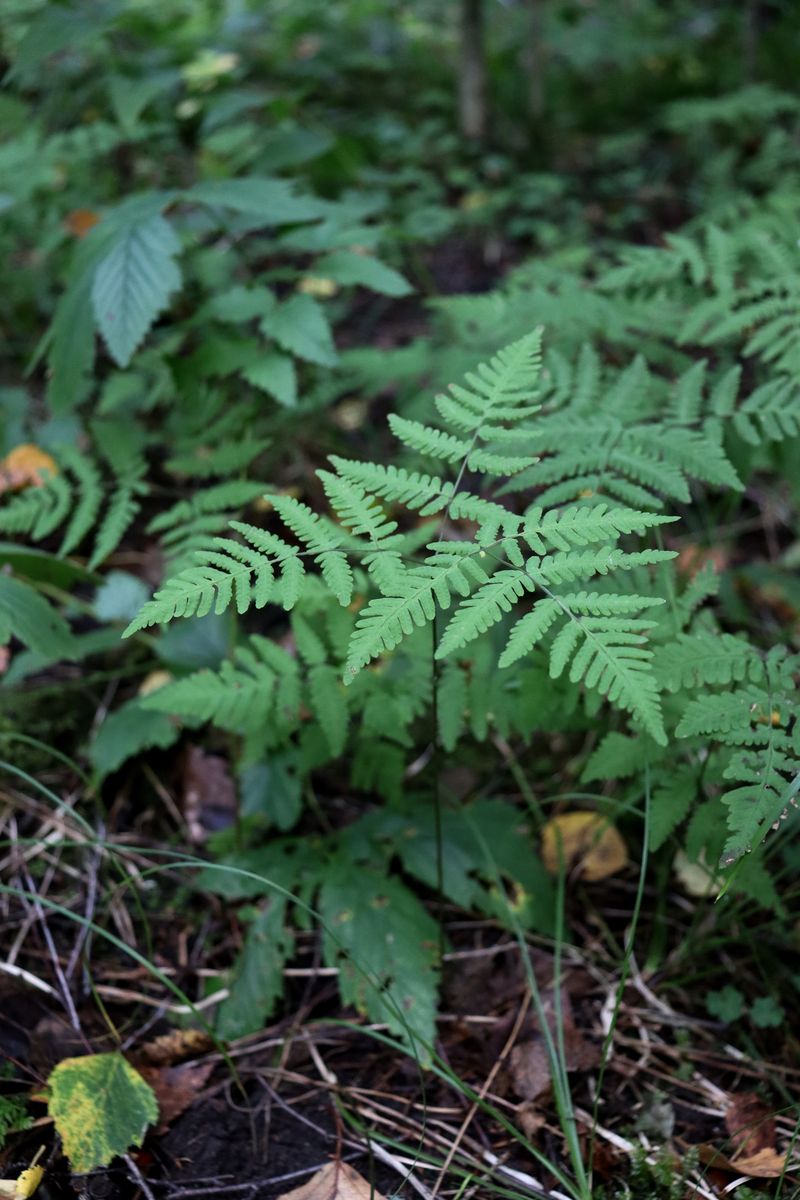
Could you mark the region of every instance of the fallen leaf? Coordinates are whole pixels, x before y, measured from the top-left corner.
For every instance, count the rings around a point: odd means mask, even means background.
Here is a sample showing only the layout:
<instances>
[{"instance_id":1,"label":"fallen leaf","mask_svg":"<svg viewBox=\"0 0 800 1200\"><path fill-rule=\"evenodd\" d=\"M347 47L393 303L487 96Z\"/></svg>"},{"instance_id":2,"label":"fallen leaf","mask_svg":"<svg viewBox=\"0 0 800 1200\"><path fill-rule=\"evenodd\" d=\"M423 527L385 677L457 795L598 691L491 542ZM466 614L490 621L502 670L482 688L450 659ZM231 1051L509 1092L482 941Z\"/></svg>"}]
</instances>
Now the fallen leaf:
<instances>
[{"instance_id":1,"label":"fallen leaf","mask_svg":"<svg viewBox=\"0 0 800 1200\"><path fill-rule=\"evenodd\" d=\"M730 1136L734 1158L750 1158L766 1149L774 1149L776 1137L775 1118L761 1097L751 1092L731 1094L729 1105L725 1113L725 1124Z\"/></svg>"},{"instance_id":2,"label":"fallen leaf","mask_svg":"<svg viewBox=\"0 0 800 1200\"><path fill-rule=\"evenodd\" d=\"M183 796L183 810L192 844L202 844L210 834L230 826L236 818L236 794L228 763L223 757L206 753L201 747L192 745L187 749Z\"/></svg>"},{"instance_id":3,"label":"fallen leaf","mask_svg":"<svg viewBox=\"0 0 800 1200\"><path fill-rule=\"evenodd\" d=\"M68 231L77 238L84 238L96 224L101 220L100 214L89 209L80 208L71 211L65 219L64 223Z\"/></svg>"},{"instance_id":4,"label":"fallen leaf","mask_svg":"<svg viewBox=\"0 0 800 1200\"><path fill-rule=\"evenodd\" d=\"M58 473L57 464L51 456L32 443L23 443L11 450L0 462L0 493L19 490L29 486L43 487L48 478Z\"/></svg>"},{"instance_id":5,"label":"fallen leaf","mask_svg":"<svg viewBox=\"0 0 800 1200\"><path fill-rule=\"evenodd\" d=\"M141 1146L147 1127L159 1119L157 1102L152 1089L119 1052L112 1052L65 1059L48 1076L48 1110L55 1123L66 1156L74 1173L85 1174L109 1163L113 1158L126 1152L130 1146Z\"/></svg>"},{"instance_id":6,"label":"fallen leaf","mask_svg":"<svg viewBox=\"0 0 800 1200\"><path fill-rule=\"evenodd\" d=\"M709 867L702 852L696 862L691 862L684 851L680 850L676 853L673 863L673 869L679 882L690 896L699 897L709 897L716 896L720 893L722 886L721 877Z\"/></svg>"},{"instance_id":7,"label":"fallen leaf","mask_svg":"<svg viewBox=\"0 0 800 1200\"><path fill-rule=\"evenodd\" d=\"M215 1065L214 1062L184 1063L178 1066L141 1066L138 1071L153 1090L159 1106L160 1120L156 1131L163 1134L172 1122L190 1107L207 1081Z\"/></svg>"},{"instance_id":8,"label":"fallen leaf","mask_svg":"<svg viewBox=\"0 0 800 1200\"><path fill-rule=\"evenodd\" d=\"M534 1101L549 1088L551 1081L551 1067L544 1038L540 1032L521 1042L514 1047L509 1057L509 1067L515 1092L523 1100ZM586 1040L575 1024L569 994L563 987L560 994L560 1013L556 1013L555 996L551 990L543 995L542 1004L549 1029L554 1041L558 1016L560 1016L566 1071L589 1069L598 1063L600 1051L596 1045Z\"/></svg>"},{"instance_id":9,"label":"fallen leaf","mask_svg":"<svg viewBox=\"0 0 800 1200\"><path fill-rule=\"evenodd\" d=\"M528 1140L532 1140L546 1123L546 1116L534 1103L527 1101L519 1105L516 1110L517 1123L521 1131Z\"/></svg>"},{"instance_id":10,"label":"fallen leaf","mask_svg":"<svg viewBox=\"0 0 800 1200\"><path fill-rule=\"evenodd\" d=\"M151 672L143 679L138 689L138 696L146 696L151 694L163 687L172 682L174 677L171 672L163 669L159 669Z\"/></svg>"},{"instance_id":11,"label":"fallen leaf","mask_svg":"<svg viewBox=\"0 0 800 1200\"><path fill-rule=\"evenodd\" d=\"M561 859L568 870L573 868L588 881L598 881L618 872L628 864L627 849L621 836L606 818L593 811L580 811L555 816L544 825L542 832L542 856L545 867L552 874L558 874Z\"/></svg>"},{"instance_id":12,"label":"fallen leaf","mask_svg":"<svg viewBox=\"0 0 800 1200\"><path fill-rule=\"evenodd\" d=\"M333 1162L328 1164L314 1175L307 1183L280 1196L277 1200L385 1200L385 1197L351 1167L344 1162Z\"/></svg>"},{"instance_id":13,"label":"fallen leaf","mask_svg":"<svg viewBox=\"0 0 800 1200\"><path fill-rule=\"evenodd\" d=\"M773 1148L764 1148L755 1154L744 1157L738 1157L731 1160L731 1167L738 1173L761 1178L774 1178L779 1176L784 1172L787 1155L778 1152Z\"/></svg>"},{"instance_id":14,"label":"fallen leaf","mask_svg":"<svg viewBox=\"0 0 800 1200\"><path fill-rule=\"evenodd\" d=\"M775 1178L781 1176L785 1169L787 1156L769 1148L764 1149L749 1157L730 1159L710 1144L701 1144L697 1149L700 1161L710 1168L738 1175L746 1175L757 1178Z\"/></svg>"},{"instance_id":15,"label":"fallen leaf","mask_svg":"<svg viewBox=\"0 0 800 1200\"><path fill-rule=\"evenodd\" d=\"M725 548L720 546L712 547L704 547L690 542L679 552L676 564L679 575L691 578L710 563L716 572L721 573L728 567L729 555Z\"/></svg>"},{"instance_id":16,"label":"fallen leaf","mask_svg":"<svg viewBox=\"0 0 800 1200\"><path fill-rule=\"evenodd\" d=\"M204 1053L210 1049L214 1044L210 1036L203 1031L192 1029L175 1029L142 1045L138 1052L139 1058L154 1066L172 1065L180 1060Z\"/></svg>"}]
</instances>

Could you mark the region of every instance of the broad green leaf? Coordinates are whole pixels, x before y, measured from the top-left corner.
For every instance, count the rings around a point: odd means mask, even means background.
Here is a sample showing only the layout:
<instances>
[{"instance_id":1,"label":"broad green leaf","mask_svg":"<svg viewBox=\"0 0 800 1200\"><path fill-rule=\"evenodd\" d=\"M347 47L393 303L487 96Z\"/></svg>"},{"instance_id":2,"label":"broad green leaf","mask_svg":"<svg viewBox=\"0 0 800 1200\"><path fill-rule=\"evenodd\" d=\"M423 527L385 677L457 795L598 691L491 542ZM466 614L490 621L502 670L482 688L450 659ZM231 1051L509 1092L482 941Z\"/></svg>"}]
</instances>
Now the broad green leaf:
<instances>
[{"instance_id":1,"label":"broad green leaf","mask_svg":"<svg viewBox=\"0 0 800 1200\"><path fill-rule=\"evenodd\" d=\"M158 1104L153 1090L119 1052L65 1059L50 1073L48 1107L74 1174L85 1174L107 1164L133 1146L141 1146L147 1128L159 1118Z\"/></svg>"},{"instance_id":2,"label":"broad green leaf","mask_svg":"<svg viewBox=\"0 0 800 1200\"><path fill-rule=\"evenodd\" d=\"M177 73L168 71L153 71L145 75L137 77L116 74L110 75L107 82L108 93L114 113L119 124L126 133L131 134L136 128L139 116L153 99L172 85L178 78Z\"/></svg>"},{"instance_id":3,"label":"broad green leaf","mask_svg":"<svg viewBox=\"0 0 800 1200\"><path fill-rule=\"evenodd\" d=\"M150 589L144 581L128 572L115 570L109 573L94 597L94 612L98 620L103 622L118 621L130 622L150 596Z\"/></svg>"},{"instance_id":4,"label":"broad green leaf","mask_svg":"<svg viewBox=\"0 0 800 1200\"><path fill-rule=\"evenodd\" d=\"M90 276L86 275L70 287L57 306L51 327L46 336L50 348L49 363L50 376L47 389L48 402L54 412L61 413L74 409L84 400L91 386L91 375L95 358L95 338L90 303Z\"/></svg>"},{"instance_id":5,"label":"broad green leaf","mask_svg":"<svg viewBox=\"0 0 800 1200\"><path fill-rule=\"evenodd\" d=\"M35 16L17 51L13 65L6 78L5 83L40 66L45 59L68 48L74 50L101 32L113 17L115 6L99 3L89 9L79 6L70 7L62 5L46 6Z\"/></svg>"},{"instance_id":6,"label":"broad green leaf","mask_svg":"<svg viewBox=\"0 0 800 1200\"><path fill-rule=\"evenodd\" d=\"M123 705L105 719L89 748L89 756L96 771L102 778L116 770L128 759L144 750L155 747L166 748L174 743L180 735L180 730L167 714L143 708L139 700L135 699Z\"/></svg>"},{"instance_id":7,"label":"broad green leaf","mask_svg":"<svg viewBox=\"0 0 800 1200\"><path fill-rule=\"evenodd\" d=\"M0 573L0 645L7 643L12 636L23 642L32 650L57 660L69 656L73 641L69 626L62 616L32 587L14 578Z\"/></svg>"},{"instance_id":8,"label":"broad green leaf","mask_svg":"<svg viewBox=\"0 0 800 1200\"><path fill-rule=\"evenodd\" d=\"M402 297L412 292L412 287L401 274L374 257L346 251L339 251L328 255L316 262L314 266L314 273L320 277L329 278L343 285L359 285L379 293L394 297Z\"/></svg>"},{"instance_id":9,"label":"broad green leaf","mask_svg":"<svg viewBox=\"0 0 800 1200\"><path fill-rule=\"evenodd\" d=\"M236 179L203 181L194 185L185 192L186 199L214 206L229 208L237 212L258 217L264 225L296 223L319 219L326 211L326 205L312 197L299 197L294 194L292 183L279 179L249 177Z\"/></svg>"},{"instance_id":10,"label":"broad green leaf","mask_svg":"<svg viewBox=\"0 0 800 1200\"><path fill-rule=\"evenodd\" d=\"M340 967L339 986L343 1002L354 1006L373 1021L386 1022L394 1034L408 1044L423 1061L429 1061L428 1047L433 1043L439 971L438 956L439 928L419 901L401 882L376 871L338 859L322 884L319 907L325 929L324 952L327 965Z\"/></svg>"},{"instance_id":11,"label":"broad green leaf","mask_svg":"<svg viewBox=\"0 0 800 1200\"><path fill-rule=\"evenodd\" d=\"M180 288L181 274L174 260L180 249L180 243L170 224L159 214L125 226L107 254L97 266L92 287L92 301L97 322L112 357L120 367L126 366L154 321L167 305L171 293Z\"/></svg>"},{"instance_id":12,"label":"broad green leaf","mask_svg":"<svg viewBox=\"0 0 800 1200\"><path fill-rule=\"evenodd\" d=\"M292 297L267 316L261 325L261 329L284 349L306 360L324 366L336 365L337 357L328 321L320 305L311 297L299 294Z\"/></svg>"},{"instance_id":13,"label":"broad green leaf","mask_svg":"<svg viewBox=\"0 0 800 1200\"><path fill-rule=\"evenodd\" d=\"M237 1038L260 1029L270 1016L283 990L283 967L294 947L294 938L286 926L286 899L281 896L272 896L250 924L242 952L235 966L230 985L230 993L220 1007L217 1020L217 1033L225 1039Z\"/></svg>"},{"instance_id":14,"label":"broad green leaf","mask_svg":"<svg viewBox=\"0 0 800 1200\"><path fill-rule=\"evenodd\" d=\"M243 371L243 377L256 387L270 395L282 405L288 408L294 407L297 402L297 382L294 362L289 356L276 352L268 352Z\"/></svg>"}]
</instances>

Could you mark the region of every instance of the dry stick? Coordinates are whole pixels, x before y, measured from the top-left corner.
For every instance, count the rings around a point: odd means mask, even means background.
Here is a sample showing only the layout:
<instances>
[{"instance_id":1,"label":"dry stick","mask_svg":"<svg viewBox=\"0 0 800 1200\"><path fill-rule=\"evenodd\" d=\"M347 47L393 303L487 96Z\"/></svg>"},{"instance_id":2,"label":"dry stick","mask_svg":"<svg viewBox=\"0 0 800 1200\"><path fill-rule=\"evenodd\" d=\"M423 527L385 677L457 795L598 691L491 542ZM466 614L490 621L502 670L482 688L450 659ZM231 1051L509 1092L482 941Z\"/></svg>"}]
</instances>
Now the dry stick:
<instances>
[{"instance_id":1,"label":"dry stick","mask_svg":"<svg viewBox=\"0 0 800 1200\"><path fill-rule=\"evenodd\" d=\"M92 921L94 916L97 898L97 884L100 861L102 857L101 847L97 846L92 854L89 865L86 903L84 914L88 921ZM89 935L89 924L80 924L65 972L65 980L70 980L76 968ZM105 830L101 824L98 830L98 842L102 843L104 838Z\"/></svg>"},{"instance_id":2,"label":"dry stick","mask_svg":"<svg viewBox=\"0 0 800 1200\"><path fill-rule=\"evenodd\" d=\"M61 993L62 999L72 1026L78 1033L82 1033L80 1020L71 995L70 988L61 966L56 948L51 934L32 878L25 867L23 873L26 887L31 895L32 903L39 919Z\"/></svg>"},{"instance_id":3,"label":"dry stick","mask_svg":"<svg viewBox=\"0 0 800 1200\"><path fill-rule=\"evenodd\" d=\"M521 1005L512 1029L499 1056L463 1120L445 1160L433 1190L433 1197L436 1197L443 1183L447 1172L457 1152L461 1142L478 1109L480 1103L488 1093L497 1074L504 1064L514 1045L530 1006L530 992L526 991L525 997Z\"/></svg>"},{"instance_id":4,"label":"dry stick","mask_svg":"<svg viewBox=\"0 0 800 1200\"><path fill-rule=\"evenodd\" d=\"M122 1157L141 1192L147 1200L156 1200L155 1196L146 1181L134 1159L129 1155L125 1153Z\"/></svg>"}]
</instances>

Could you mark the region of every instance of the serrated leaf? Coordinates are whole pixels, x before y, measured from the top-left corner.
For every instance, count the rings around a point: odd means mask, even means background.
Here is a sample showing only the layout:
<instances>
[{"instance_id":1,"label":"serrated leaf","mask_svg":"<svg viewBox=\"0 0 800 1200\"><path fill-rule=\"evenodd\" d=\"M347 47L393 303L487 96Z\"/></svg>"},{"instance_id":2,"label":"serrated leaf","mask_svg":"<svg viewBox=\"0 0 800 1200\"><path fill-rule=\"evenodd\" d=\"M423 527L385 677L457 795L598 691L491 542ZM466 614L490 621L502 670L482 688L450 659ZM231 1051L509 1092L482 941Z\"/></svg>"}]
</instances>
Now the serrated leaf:
<instances>
[{"instance_id":1,"label":"serrated leaf","mask_svg":"<svg viewBox=\"0 0 800 1200\"><path fill-rule=\"evenodd\" d=\"M99 329L115 362L123 368L127 365L157 316L167 305L170 295L181 286L181 274L174 260L180 249L180 243L171 225L160 214L124 227L109 251L97 266L92 287L92 302Z\"/></svg>"},{"instance_id":2,"label":"serrated leaf","mask_svg":"<svg viewBox=\"0 0 800 1200\"><path fill-rule=\"evenodd\" d=\"M264 225L295 223L315 220L326 213L326 205L312 197L295 196L291 183L286 180L250 177L235 179L202 181L194 185L184 193L187 199L211 205L229 208L240 213L260 218Z\"/></svg>"},{"instance_id":3,"label":"serrated leaf","mask_svg":"<svg viewBox=\"0 0 800 1200\"><path fill-rule=\"evenodd\" d=\"M69 656L73 645L72 633L64 618L33 588L17 579L0 573L0 645L5 644L13 635L35 652L40 653L54 660Z\"/></svg>"},{"instance_id":4,"label":"serrated leaf","mask_svg":"<svg viewBox=\"0 0 800 1200\"><path fill-rule=\"evenodd\" d=\"M424 1061L429 1061L428 1047L433 1044L438 980L438 927L419 900L397 879L338 859L322 886L318 907L325 927L324 950L327 965L340 967L339 986L342 1000L373 1020L383 1022Z\"/></svg>"},{"instance_id":5,"label":"serrated leaf","mask_svg":"<svg viewBox=\"0 0 800 1200\"><path fill-rule=\"evenodd\" d=\"M126 1152L132 1145L141 1146L147 1127L158 1119L158 1105L153 1090L120 1053L109 1053L66 1059L59 1063L49 1076L48 1108L74 1174L85 1174L109 1163L113 1158Z\"/></svg>"},{"instance_id":6,"label":"serrated leaf","mask_svg":"<svg viewBox=\"0 0 800 1200\"><path fill-rule=\"evenodd\" d=\"M407 296L413 289L406 279L398 272L372 256L345 251L340 251L329 254L315 263L314 270L316 275L331 279L343 285L359 285L379 293L394 297Z\"/></svg>"},{"instance_id":7,"label":"serrated leaf","mask_svg":"<svg viewBox=\"0 0 800 1200\"><path fill-rule=\"evenodd\" d=\"M217 1033L225 1039L235 1039L262 1028L283 992L283 967L294 946L294 938L285 925L286 903L284 896L272 896L250 925L242 952L235 966L229 994L220 1007L217 1018Z\"/></svg>"},{"instance_id":8,"label":"serrated leaf","mask_svg":"<svg viewBox=\"0 0 800 1200\"><path fill-rule=\"evenodd\" d=\"M324 366L334 366L338 360L328 321L320 305L310 296L297 294L280 305L261 322L261 330L286 350L308 361Z\"/></svg>"},{"instance_id":9,"label":"serrated leaf","mask_svg":"<svg viewBox=\"0 0 800 1200\"><path fill-rule=\"evenodd\" d=\"M96 771L103 777L116 770L128 759L144 750L156 747L163 749L173 744L180 735L180 730L167 714L143 708L139 699L133 699L105 718L89 749L89 757Z\"/></svg>"},{"instance_id":10,"label":"serrated leaf","mask_svg":"<svg viewBox=\"0 0 800 1200\"><path fill-rule=\"evenodd\" d=\"M265 353L265 354L243 371L243 377L254 386L269 394L283 406L288 408L295 407L297 400L297 382L294 362L289 356L276 352Z\"/></svg>"}]
</instances>

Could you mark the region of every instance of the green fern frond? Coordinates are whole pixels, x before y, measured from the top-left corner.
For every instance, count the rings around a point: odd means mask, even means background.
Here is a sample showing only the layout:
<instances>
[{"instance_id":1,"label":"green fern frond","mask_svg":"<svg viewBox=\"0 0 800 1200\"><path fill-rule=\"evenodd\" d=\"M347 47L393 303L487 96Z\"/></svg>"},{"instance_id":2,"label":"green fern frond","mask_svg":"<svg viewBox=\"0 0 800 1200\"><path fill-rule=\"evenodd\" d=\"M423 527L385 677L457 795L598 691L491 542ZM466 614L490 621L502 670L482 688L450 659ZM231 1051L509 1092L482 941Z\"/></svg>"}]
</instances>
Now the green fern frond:
<instances>
[{"instance_id":1,"label":"green fern frond","mask_svg":"<svg viewBox=\"0 0 800 1200\"><path fill-rule=\"evenodd\" d=\"M296 726L299 719L299 687L296 662L287 653L264 638L254 636L235 652L232 660L223 663L217 671L203 670L168 684L140 700L142 708L168 713L196 721L211 721L220 727L242 735L259 736L264 746L279 744L282 735Z\"/></svg>"},{"instance_id":2,"label":"green fern frond","mask_svg":"<svg viewBox=\"0 0 800 1200\"><path fill-rule=\"evenodd\" d=\"M433 621L438 610L448 609L454 592L463 596L468 595L474 585L486 582L487 575L474 559L464 554L442 553L433 556L428 562L394 577L388 594L372 599L359 615L350 644L345 669L345 681L350 683L359 670L386 651L391 650L415 629Z\"/></svg>"},{"instance_id":3,"label":"green fern frond","mask_svg":"<svg viewBox=\"0 0 800 1200\"><path fill-rule=\"evenodd\" d=\"M661 646L656 650L653 663L654 670L663 687L672 692L712 684L723 685L746 680L756 683L764 678L764 664L761 656L746 640L725 633L700 631L690 634L681 634L674 642Z\"/></svg>"},{"instance_id":4,"label":"green fern frond","mask_svg":"<svg viewBox=\"0 0 800 1200\"><path fill-rule=\"evenodd\" d=\"M461 648L487 630L511 610L514 604L525 592L533 589L533 582L522 570L507 570L498 571L472 595L460 604L445 629L436 651L436 658L444 658L455 650Z\"/></svg>"}]
</instances>

